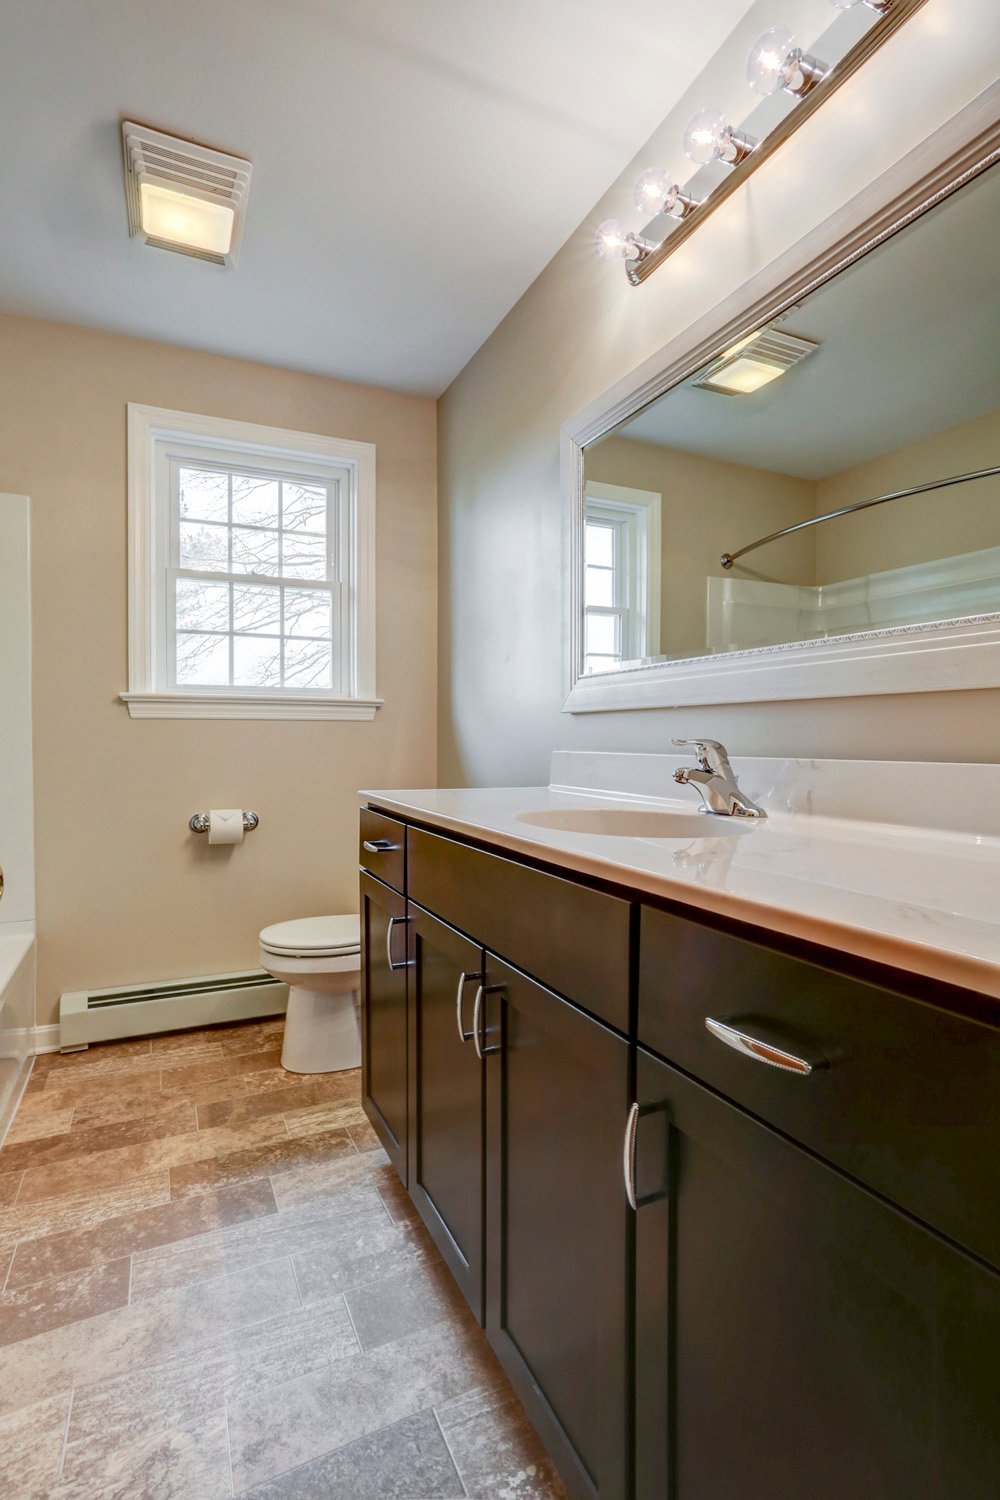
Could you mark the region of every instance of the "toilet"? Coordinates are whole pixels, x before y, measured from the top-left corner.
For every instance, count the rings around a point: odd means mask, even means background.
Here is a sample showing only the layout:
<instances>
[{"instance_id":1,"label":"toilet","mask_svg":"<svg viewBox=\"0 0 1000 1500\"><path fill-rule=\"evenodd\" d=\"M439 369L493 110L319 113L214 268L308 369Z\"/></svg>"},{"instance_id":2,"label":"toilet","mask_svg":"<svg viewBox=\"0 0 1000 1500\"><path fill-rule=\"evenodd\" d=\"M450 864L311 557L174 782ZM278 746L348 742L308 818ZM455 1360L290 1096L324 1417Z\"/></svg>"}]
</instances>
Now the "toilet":
<instances>
[{"instance_id":1,"label":"toilet","mask_svg":"<svg viewBox=\"0 0 1000 1500\"><path fill-rule=\"evenodd\" d=\"M361 1059L360 1021L360 927L358 915L335 915L292 920L267 926L259 933L260 965L275 978L290 985L281 1062L282 1068L297 1073L323 1073L359 1067Z\"/></svg>"}]
</instances>

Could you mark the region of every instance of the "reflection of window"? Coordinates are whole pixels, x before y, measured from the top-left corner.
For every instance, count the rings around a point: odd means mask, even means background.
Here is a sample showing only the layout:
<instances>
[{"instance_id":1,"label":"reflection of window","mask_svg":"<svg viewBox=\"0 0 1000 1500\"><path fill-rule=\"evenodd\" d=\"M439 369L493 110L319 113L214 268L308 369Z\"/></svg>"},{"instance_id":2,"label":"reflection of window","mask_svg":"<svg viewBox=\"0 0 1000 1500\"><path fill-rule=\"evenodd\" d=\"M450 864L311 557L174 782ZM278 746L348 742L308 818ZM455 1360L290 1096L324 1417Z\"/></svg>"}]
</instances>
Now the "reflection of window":
<instances>
[{"instance_id":1,"label":"reflection of window","mask_svg":"<svg viewBox=\"0 0 1000 1500\"><path fill-rule=\"evenodd\" d=\"M133 538L130 589L130 712L163 716L370 717L373 712L371 565L374 450L368 445L140 408L130 408L130 524Z\"/></svg>"},{"instance_id":2,"label":"reflection of window","mask_svg":"<svg viewBox=\"0 0 1000 1500\"><path fill-rule=\"evenodd\" d=\"M584 520L584 618L583 669L585 673L613 670L623 662L659 654L659 564L660 494L589 482L586 486Z\"/></svg>"}]
</instances>

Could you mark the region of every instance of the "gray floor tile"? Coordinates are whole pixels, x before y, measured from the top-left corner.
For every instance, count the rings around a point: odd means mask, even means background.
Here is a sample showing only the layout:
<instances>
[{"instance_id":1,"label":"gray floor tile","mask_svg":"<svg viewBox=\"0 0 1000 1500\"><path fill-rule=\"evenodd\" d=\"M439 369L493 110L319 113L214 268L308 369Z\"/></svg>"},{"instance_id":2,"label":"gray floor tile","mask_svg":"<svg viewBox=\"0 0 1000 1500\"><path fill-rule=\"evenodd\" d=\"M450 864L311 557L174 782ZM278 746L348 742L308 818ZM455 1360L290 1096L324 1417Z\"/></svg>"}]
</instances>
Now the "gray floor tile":
<instances>
[{"instance_id":1,"label":"gray floor tile","mask_svg":"<svg viewBox=\"0 0 1000 1500\"><path fill-rule=\"evenodd\" d=\"M567 1500L566 1492L513 1391L505 1380L473 1390L437 1407L438 1419L470 1500Z\"/></svg>"},{"instance_id":2,"label":"gray floor tile","mask_svg":"<svg viewBox=\"0 0 1000 1500\"><path fill-rule=\"evenodd\" d=\"M463 1500L465 1493L433 1413L423 1412L352 1443L250 1491L247 1500Z\"/></svg>"},{"instance_id":3,"label":"gray floor tile","mask_svg":"<svg viewBox=\"0 0 1000 1500\"><path fill-rule=\"evenodd\" d=\"M463 1302L454 1282L436 1257L425 1258L396 1275L373 1281L346 1294L346 1301L362 1350L367 1352L433 1325L447 1317L462 1312Z\"/></svg>"},{"instance_id":4,"label":"gray floor tile","mask_svg":"<svg viewBox=\"0 0 1000 1500\"><path fill-rule=\"evenodd\" d=\"M162 1430L133 1445L96 1440L86 1444L67 1445L62 1482L51 1490L45 1500L228 1500L232 1493L225 1412L221 1409L204 1415L189 1425Z\"/></svg>"},{"instance_id":5,"label":"gray floor tile","mask_svg":"<svg viewBox=\"0 0 1000 1500\"><path fill-rule=\"evenodd\" d=\"M70 1395L68 1388L61 1394L52 1396L0 1418L0 1495L19 1500L40 1500L49 1493L57 1479L63 1446Z\"/></svg>"}]
</instances>

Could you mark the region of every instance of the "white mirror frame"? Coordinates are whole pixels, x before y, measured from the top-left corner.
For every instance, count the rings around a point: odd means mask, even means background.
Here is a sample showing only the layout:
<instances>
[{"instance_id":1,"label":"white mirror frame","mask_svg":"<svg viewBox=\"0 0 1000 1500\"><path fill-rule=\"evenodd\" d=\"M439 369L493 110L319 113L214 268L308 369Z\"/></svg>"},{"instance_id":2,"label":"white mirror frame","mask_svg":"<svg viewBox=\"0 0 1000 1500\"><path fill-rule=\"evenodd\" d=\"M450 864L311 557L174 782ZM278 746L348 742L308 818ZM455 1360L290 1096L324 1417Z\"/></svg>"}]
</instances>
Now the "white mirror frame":
<instances>
[{"instance_id":1,"label":"white mirror frame","mask_svg":"<svg viewBox=\"0 0 1000 1500\"><path fill-rule=\"evenodd\" d=\"M748 333L773 319L1000 160L1000 86L998 82L831 218L665 348L562 426L561 442L566 518L569 627L566 634L569 686L564 712L584 712L951 690L1000 686L1000 614L994 612L931 625L907 625L841 636L668 661L628 663L615 672L582 676L584 451Z\"/></svg>"}]
</instances>

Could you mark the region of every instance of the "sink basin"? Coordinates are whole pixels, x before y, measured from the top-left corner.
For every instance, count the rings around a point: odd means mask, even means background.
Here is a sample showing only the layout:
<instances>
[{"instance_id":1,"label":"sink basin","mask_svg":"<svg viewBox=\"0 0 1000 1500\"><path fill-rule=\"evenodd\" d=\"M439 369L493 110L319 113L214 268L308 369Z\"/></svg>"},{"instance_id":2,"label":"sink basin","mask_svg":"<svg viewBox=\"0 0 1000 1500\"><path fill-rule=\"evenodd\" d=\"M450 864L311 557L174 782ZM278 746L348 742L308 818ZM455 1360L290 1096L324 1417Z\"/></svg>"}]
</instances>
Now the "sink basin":
<instances>
[{"instance_id":1,"label":"sink basin","mask_svg":"<svg viewBox=\"0 0 1000 1500\"><path fill-rule=\"evenodd\" d=\"M571 832L643 838L708 838L739 833L747 830L750 824L742 819L657 809L590 807L567 807L524 811L514 814L517 820L533 826Z\"/></svg>"}]
</instances>

